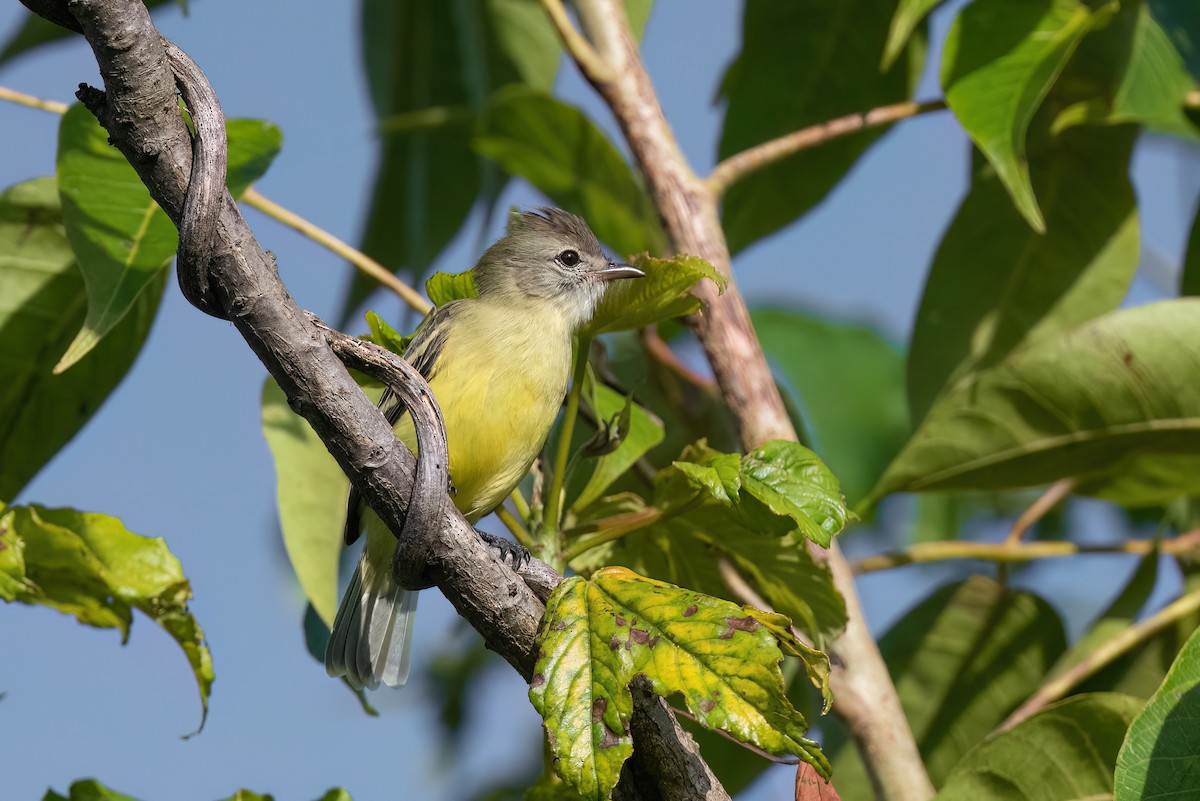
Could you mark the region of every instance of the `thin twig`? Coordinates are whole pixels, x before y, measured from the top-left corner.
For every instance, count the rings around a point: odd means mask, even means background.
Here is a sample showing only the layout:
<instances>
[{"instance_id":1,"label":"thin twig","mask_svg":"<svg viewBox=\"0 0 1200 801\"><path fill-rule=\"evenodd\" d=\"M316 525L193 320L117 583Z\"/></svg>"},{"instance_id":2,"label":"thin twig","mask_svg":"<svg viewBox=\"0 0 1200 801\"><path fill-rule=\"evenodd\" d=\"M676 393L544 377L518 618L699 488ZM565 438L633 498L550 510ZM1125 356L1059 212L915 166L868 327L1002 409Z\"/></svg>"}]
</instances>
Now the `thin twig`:
<instances>
[{"instance_id":1,"label":"thin twig","mask_svg":"<svg viewBox=\"0 0 1200 801\"><path fill-rule=\"evenodd\" d=\"M1022 563L1039 559L1086 554L1126 554L1143 555L1158 549L1169 555L1184 555L1200 550L1200 528L1160 542L1150 539L1140 539L1102 546L1083 546L1063 541L1049 541L1025 543L993 543L962 541L952 541L917 543L904 550L866 557L853 563L853 570L856 575L890 569L910 564L965 559L985 560L1005 564Z\"/></svg>"},{"instance_id":2,"label":"thin twig","mask_svg":"<svg viewBox=\"0 0 1200 801\"><path fill-rule=\"evenodd\" d=\"M401 281L384 266L325 230L262 195L253 187L249 187L239 199L248 205L309 238L343 258L359 270L393 291L412 308L423 315L430 310L431 304L414 289Z\"/></svg>"},{"instance_id":3,"label":"thin twig","mask_svg":"<svg viewBox=\"0 0 1200 801\"><path fill-rule=\"evenodd\" d=\"M1013 545L1019 543L1029 528L1039 521L1055 506L1072 492L1077 483L1075 479L1068 478L1054 483L1022 513L1014 523L1005 540L1006 544Z\"/></svg>"},{"instance_id":4,"label":"thin twig","mask_svg":"<svg viewBox=\"0 0 1200 801\"><path fill-rule=\"evenodd\" d=\"M699 388L707 390L713 387L713 381L692 371L683 364L675 353L662 338L654 327L647 327L641 331L641 338L647 354L661 366L667 369L685 381Z\"/></svg>"},{"instance_id":5,"label":"thin twig","mask_svg":"<svg viewBox=\"0 0 1200 801\"><path fill-rule=\"evenodd\" d=\"M732 185L746 176L805 149L817 146L836 138L924 113L946 109L944 99L923 102L907 101L852 114L813 125L760 144L726 158L716 166L705 182L714 194L721 196Z\"/></svg>"},{"instance_id":6,"label":"thin twig","mask_svg":"<svg viewBox=\"0 0 1200 801\"><path fill-rule=\"evenodd\" d=\"M0 100L11 102L28 107L58 114L64 114L68 109L70 105L58 101L46 100L4 87L0 87Z\"/></svg>"},{"instance_id":7,"label":"thin twig","mask_svg":"<svg viewBox=\"0 0 1200 801\"><path fill-rule=\"evenodd\" d=\"M1183 596L1144 621L1128 628L1106 642L1078 663L1046 683L999 726L999 731L1006 731L1037 712L1049 704L1064 697L1084 681L1172 624L1200 610L1200 591Z\"/></svg>"},{"instance_id":8,"label":"thin twig","mask_svg":"<svg viewBox=\"0 0 1200 801\"><path fill-rule=\"evenodd\" d=\"M561 41L576 63L590 80L602 82L612 78L612 68L606 63L588 41L574 26L568 16L561 0L541 0L542 6L553 23Z\"/></svg>"}]
</instances>

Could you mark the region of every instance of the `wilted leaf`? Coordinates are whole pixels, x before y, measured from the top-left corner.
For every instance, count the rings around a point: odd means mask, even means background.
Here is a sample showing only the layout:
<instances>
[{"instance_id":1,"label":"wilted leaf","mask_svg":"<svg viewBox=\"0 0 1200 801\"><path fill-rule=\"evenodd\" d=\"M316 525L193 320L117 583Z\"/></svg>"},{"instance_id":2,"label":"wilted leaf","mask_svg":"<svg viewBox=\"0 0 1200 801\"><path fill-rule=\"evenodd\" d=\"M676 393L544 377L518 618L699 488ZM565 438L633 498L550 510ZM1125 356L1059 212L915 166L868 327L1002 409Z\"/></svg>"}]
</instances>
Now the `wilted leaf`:
<instances>
[{"instance_id":1,"label":"wilted leaf","mask_svg":"<svg viewBox=\"0 0 1200 801\"><path fill-rule=\"evenodd\" d=\"M1115 801L1126 801L1183 798L1194 792L1200 779L1200 751L1197 747L1196 722L1200 717L1200 632L1196 631L1180 652L1162 685L1132 723L1116 761Z\"/></svg>"},{"instance_id":2,"label":"wilted leaf","mask_svg":"<svg viewBox=\"0 0 1200 801\"><path fill-rule=\"evenodd\" d=\"M689 710L704 726L722 729L771 753L794 755L815 765L822 776L828 776L828 765L815 743L803 737L808 725L785 698L779 664L783 656L771 631L744 607L642 577L622 568L606 568L587 580L575 576L561 583L551 598L539 633L540 653L530 691L531 700L542 715L561 777L588 798L605 798L616 783L622 763L633 752L627 724L633 708L628 685L638 674L646 677L659 695L681 694Z\"/></svg>"},{"instance_id":3,"label":"wilted leaf","mask_svg":"<svg viewBox=\"0 0 1200 801\"><path fill-rule=\"evenodd\" d=\"M87 295L87 314L82 327L54 370L66 371L98 344L125 316L148 287L160 285L162 274L176 250L177 231L120 152L108 144L108 134L82 104L75 104L64 114L59 131L57 173L66 233L83 274ZM265 172L282 141L278 127L259 121L246 120L229 122L229 185L235 196Z\"/></svg>"},{"instance_id":4,"label":"wilted leaf","mask_svg":"<svg viewBox=\"0 0 1200 801\"><path fill-rule=\"evenodd\" d=\"M972 376L944 394L885 473L871 496L875 501L892 492L949 489L996 489L1044 485L1070 476L1082 479L1077 491L1133 505L1153 505L1180 495L1200 494L1200 467L1196 455L1200 440L1200 298L1162 302L1114 312L1068 332L1018 349L1002 362Z\"/></svg>"},{"instance_id":5,"label":"wilted leaf","mask_svg":"<svg viewBox=\"0 0 1200 801\"><path fill-rule=\"evenodd\" d=\"M1086 32L1110 17L1115 8L1115 3L1094 11L1079 0L981 0L962 9L946 38L942 68L942 81L947 103L969 135L988 158L1023 216L1038 233L1046 229L1025 161L1025 134L1037 109Z\"/></svg>"},{"instance_id":6,"label":"wilted leaf","mask_svg":"<svg viewBox=\"0 0 1200 801\"><path fill-rule=\"evenodd\" d=\"M1093 694L1074 697L1052 705L1006 732L1000 734L974 748L954 768L935 801L1077 801L1112 798L1113 770L1122 738L1140 705L1139 700L1117 694Z\"/></svg>"},{"instance_id":7,"label":"wilted leaf","mask_svg":"<svg viewBox=\"0 0 1200 801\"><path fill-rule=\"evenodd\" d=\"M157 310L163 284L161 278L140 295L130 312L109 334L102 343L65 374L56 375L51 372L84 320L87 303L83 280L64 232L57 188L54 178L42 178L16 185L0 195L0 373L6 378L0 388L0 499L11 499L75 435L123 378L139 352Z\"/></svg>"},{"instance_id":8,"label":"wilted leaf","mask_svg":"<svg viewBox=\"0 0 1200 801\"><path fill-rule=\"evenodd\" d=\"M1046 671L1065 648L1065 636L1057 614L1045 601L1029 593L1009 591L990 579L978 576L961 583L942 587L920 603L880 639L880 646L933 783L939 787L966 751L985 738L1004 717L1038 687ZM866 797L870 785L861 761L840 728L831 733L825 749L831 756L839 790L849 798Z\"/></svg>"},{"instance_id":9,"label":"wilted leaf","mask_svg":"<svg viewBox=\"0 0 1200 801\"><path fill-rule=\"evenodd\" d=\"M0 553L12 551L18 555L19 565L6 558L0 564L0 600L47 606L76 617L82 624L120 630L124 642L129 636L133 609L138 609L164 629L182 647L196 678L203 710L200 729L203 725L213 676L211 656L201 630L186 606L192 596L191 587L178 561L161 539L144 538L128 531L115 517L66 509L48 509L38 506L7 507L0 519Z\"/></svg>"},{"instance_id":10,"label":"wilted leaf","mask_svg":"<svg viewBox=\"0 0 1200 801\"><path fill-rule=\"evenodd\" d=\"M687 315L698 310L703 304L689 291L704 279L712 280L722 292L727 284L726 279L707 262L697 257L681 255L667 260L644 255L632 257L631 263L645 272L645 277L615 282L609 286L582 334L589 336L623 330L642 328L657 322Z\"/></svg>"},{"instance_id":11,"label":"wilted leaf","mask_svg":"<svg viewBox=\"0 0 1200 801\"><path fill-rule=\"evenodd\" d=\"M664 253L666 241L654 206L621 154L584 113L544 92L523 86L514 86L492 96L473 143L475 151L499 164L507 174L524 178L557 205L586 219L598 238L622 256L639 252Z\"/></svg>"},{"instance_id":12,"label":"wilted leaf","mask_svg":"<svg viewBox=\"0 0 1200 801\"><path fill-rule=\"evenodd\" d=\"M924 47L909 46L910 57L881 75L878 67L898 0L810 0L804 3L751 0L745 4L742 49L723 79L720 94L728 102L718 155L723 159L758 144L814 124L908 99L920 72ZM837 138L817 148L810 148L748 176L730 188L723 203L723 221L730 248L735 252L797 219L821 201L844 176L862 154L887 129L879 128Z\"/></svg>"},{"instance_id":13,"label":"wilted leaf","mask_svg":"<svg viewBox=\"0 0 1200 801\"><path fill-rule=\"evenodd\" d=\"M982 164L974 175L971 189L941 243L927 279L914 328L908 362L909 409L914 425L922 420L938 395L969 374L997 363L1020 345L1056 335L1117 307L1126 294L1139 260L1139 233L1135 199L1129 177L1129 163L1135 130L1086 128L1051 138L1042 135L1029 155L1033 184L1041 198L1047 232L1037 235L1022 221L995 172Z\"/></svg>"},{"instance_id":14,"label":"wilted leaf","mask_svg":"<svg viewBox=\"0 0 1200 801\"><path fill-rule=\"evenodd\" d=\"M904 391L904 355L872 329L789 311L768 309L752 312L755 329L770 361L779 368L784 385L794 396L806 443L829 465L849 500L854 501L865 496L905 441L909 431Z\"/></svg>"}]
</instances>

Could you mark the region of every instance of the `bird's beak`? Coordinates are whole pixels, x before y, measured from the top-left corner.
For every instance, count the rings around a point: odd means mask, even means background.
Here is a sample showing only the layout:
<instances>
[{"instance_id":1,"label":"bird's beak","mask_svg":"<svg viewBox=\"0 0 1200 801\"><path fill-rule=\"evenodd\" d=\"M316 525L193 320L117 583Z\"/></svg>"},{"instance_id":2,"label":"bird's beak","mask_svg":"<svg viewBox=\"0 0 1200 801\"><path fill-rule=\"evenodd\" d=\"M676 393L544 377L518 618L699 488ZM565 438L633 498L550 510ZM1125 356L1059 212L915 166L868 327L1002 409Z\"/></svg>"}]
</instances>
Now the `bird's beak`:
<instances>
[{"instance_id":1,"label":"bird's beak","mask_svg":"<svg viewBox=\"0 0 1200 801\"><path fill-rule=\"evenodd\" d=\"M620 279L645 277L645 273L639 269L627 264L608 261L607 266L597 272L596 276L602 280L607 281Z\"/></svg>"}]
</instances>

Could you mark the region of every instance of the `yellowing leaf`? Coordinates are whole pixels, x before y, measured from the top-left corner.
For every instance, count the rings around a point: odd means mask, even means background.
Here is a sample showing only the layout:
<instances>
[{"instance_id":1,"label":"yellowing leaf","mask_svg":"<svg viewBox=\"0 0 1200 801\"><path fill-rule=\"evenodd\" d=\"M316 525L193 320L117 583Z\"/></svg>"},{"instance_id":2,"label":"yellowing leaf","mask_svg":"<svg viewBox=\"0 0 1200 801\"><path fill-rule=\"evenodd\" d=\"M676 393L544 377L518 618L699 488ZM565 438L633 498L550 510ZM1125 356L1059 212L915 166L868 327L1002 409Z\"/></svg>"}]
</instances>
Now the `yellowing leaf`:
<instances>
[{"instance_id":1,"label":"yellowing leaf","mask_svg":"<svg viewBox=\"0 0 1200 801\"><path fill-rule=\"evenodd\" d=\"M786 619L644 577L620 567L600 570L589 581L577 576L562 582L551 597L539 635L540 650L529 698L543 717L560 777L587 798L606 799L619 777L621 766L633 751L628 726L633 701L627 685L637 676L645 676L659 695L679 694L701 726L721 729L770 753L796 755L828 778L829 766L816 744L805 737L807 723L786 698L779 663L783 655L771 630L785 627Z\"/></svg>"}]
</instances>

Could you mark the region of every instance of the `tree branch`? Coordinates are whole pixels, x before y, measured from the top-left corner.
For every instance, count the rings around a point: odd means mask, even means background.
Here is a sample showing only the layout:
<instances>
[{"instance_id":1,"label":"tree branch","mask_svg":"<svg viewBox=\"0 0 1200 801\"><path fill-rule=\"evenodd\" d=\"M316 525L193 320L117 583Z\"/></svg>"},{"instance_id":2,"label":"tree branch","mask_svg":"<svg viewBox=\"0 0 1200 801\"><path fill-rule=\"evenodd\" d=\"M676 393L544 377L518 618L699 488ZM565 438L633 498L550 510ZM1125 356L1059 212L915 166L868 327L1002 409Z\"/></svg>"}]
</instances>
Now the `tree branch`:
<instances>
[{"instance_id":1,"label":"tree branch","mask_svg":"<svg viewBox=\"0 0 1200 801\"><path fill-rule=\"evenodd\" d=\"M704 181L710 191L718 197L722 195L736 182L749 175L801 151L862 130L889 124L896 121L928 112L942 110L947 107L944 99L921 102L908 101L880 107L864 112L858 112L813 125L760 144L733 155L720 162Z\"/></svg>"},{"instance_id":2,"label":"tree branch","mask_svg":"<svg viewBox=\"0 0 1200 801\"><path fill-rule=\"evenodd\" d=\"M1188 555L1200 551L1200 529L1161 541L1140 539L1104 546L1083 546L1064 541L997 543L962 541L950 541L917 543L903 550L866 557L853 563L853 570L856 575L890 569L910 564L965 559L990 561L1006 564L1022 563L1039 559L1086 554L1127 554L1144 555L1157 550L1170 555Z\"/></svg>"},{"instance_id":3,"label":"tree branch","mask_svg":"<svg viewBox=\"0 0 1200 801\"><path fill-rule=\"evenodd\" d=\"M1146 620L1125 630L1106 642L1082 660L1045 684L998 727L998 731L1006 731L1037 712L1049 704L1064 697L1081 683L1172 624L1200 610L1200 593L1193 593L1181 597Z\"/></svg>"},{"instance_id":4,"label":"tree branch","mask_svg":"<svg viewBox=\"0 0 1200 801\"><path fill-rule=\"evenodd\" d=\"M703 346L724 399L735 418L744 447L751 448L771 439L797 439L751 323L745 303L732 277L728 249L718 215L718 194L694 174L677 144L637 50L621 3L616 0L575 0L582 28L607 69L599 72L589 62L578 62L581 70L612 110L625 136L675 250L702 257L729 279L729 287L719 296L712 282L702 282L696 291L706 308L688 320ZM844 633L832 645L835 711L844 719L862 752L878 794L889 801L924 801L934 793L884 661L865 623L850 567L836 543L827 551L812 549L814 558L829 566L836 587L845 599L849 623Z\"/></svg>"},{"instance_id":5,"label":"tree branch","mask_svg":"<svg viewBox=\"0 0 1200 801\"><path fill-rule=\"evenodd\" d=\"M382 350L349 345L351 339L320 325L291 298L279 278L273 257L260 247L228 192L222 188L202 207L196 207L197 180L210 187L223 166L212 164L212 153L197 149L206 173L194 175L192 138L178 110L175 93L177 77L198 123L198 148L210 148L224 137L213 131L211 119L220 119L219 106L199 107L211 90L202 74L189 72L185 61L167 56L172 46L159 36L143 3L126 0L21 0L32 10L73 30L82 30L95 54L107 92L80 89L117 146L138 173L156 201L181 229L181 264L206 273L191 285L202 290L193 296L210 311L232 322L288 397L290 407L307 420L374 511L395 532L403 529L415 467L414 457L395 436L389 424L351 378L334 348L348 360L400 361ZM495 557L453 506L447 503L430 549L429 570L451 603L528 682L536 659L535 635L545 608L541 601L562 577L534 559L522 572L525 581ZM660 698L654 720L638 720L653 711L654 701L636 701L634 771L669 782L678 761L701 762L693 742L677 726L658 725L665 704ZM624 798L728 798L722 795L678 794L678 789L655 786L651 795L643 795L630 779L621 785ZM211 221L209 244L183 241L197 234L197 222ZM185 286L196 277L184 276ZM177 76L168 65L182 69Z\"/></svg>"}]
</instances>

